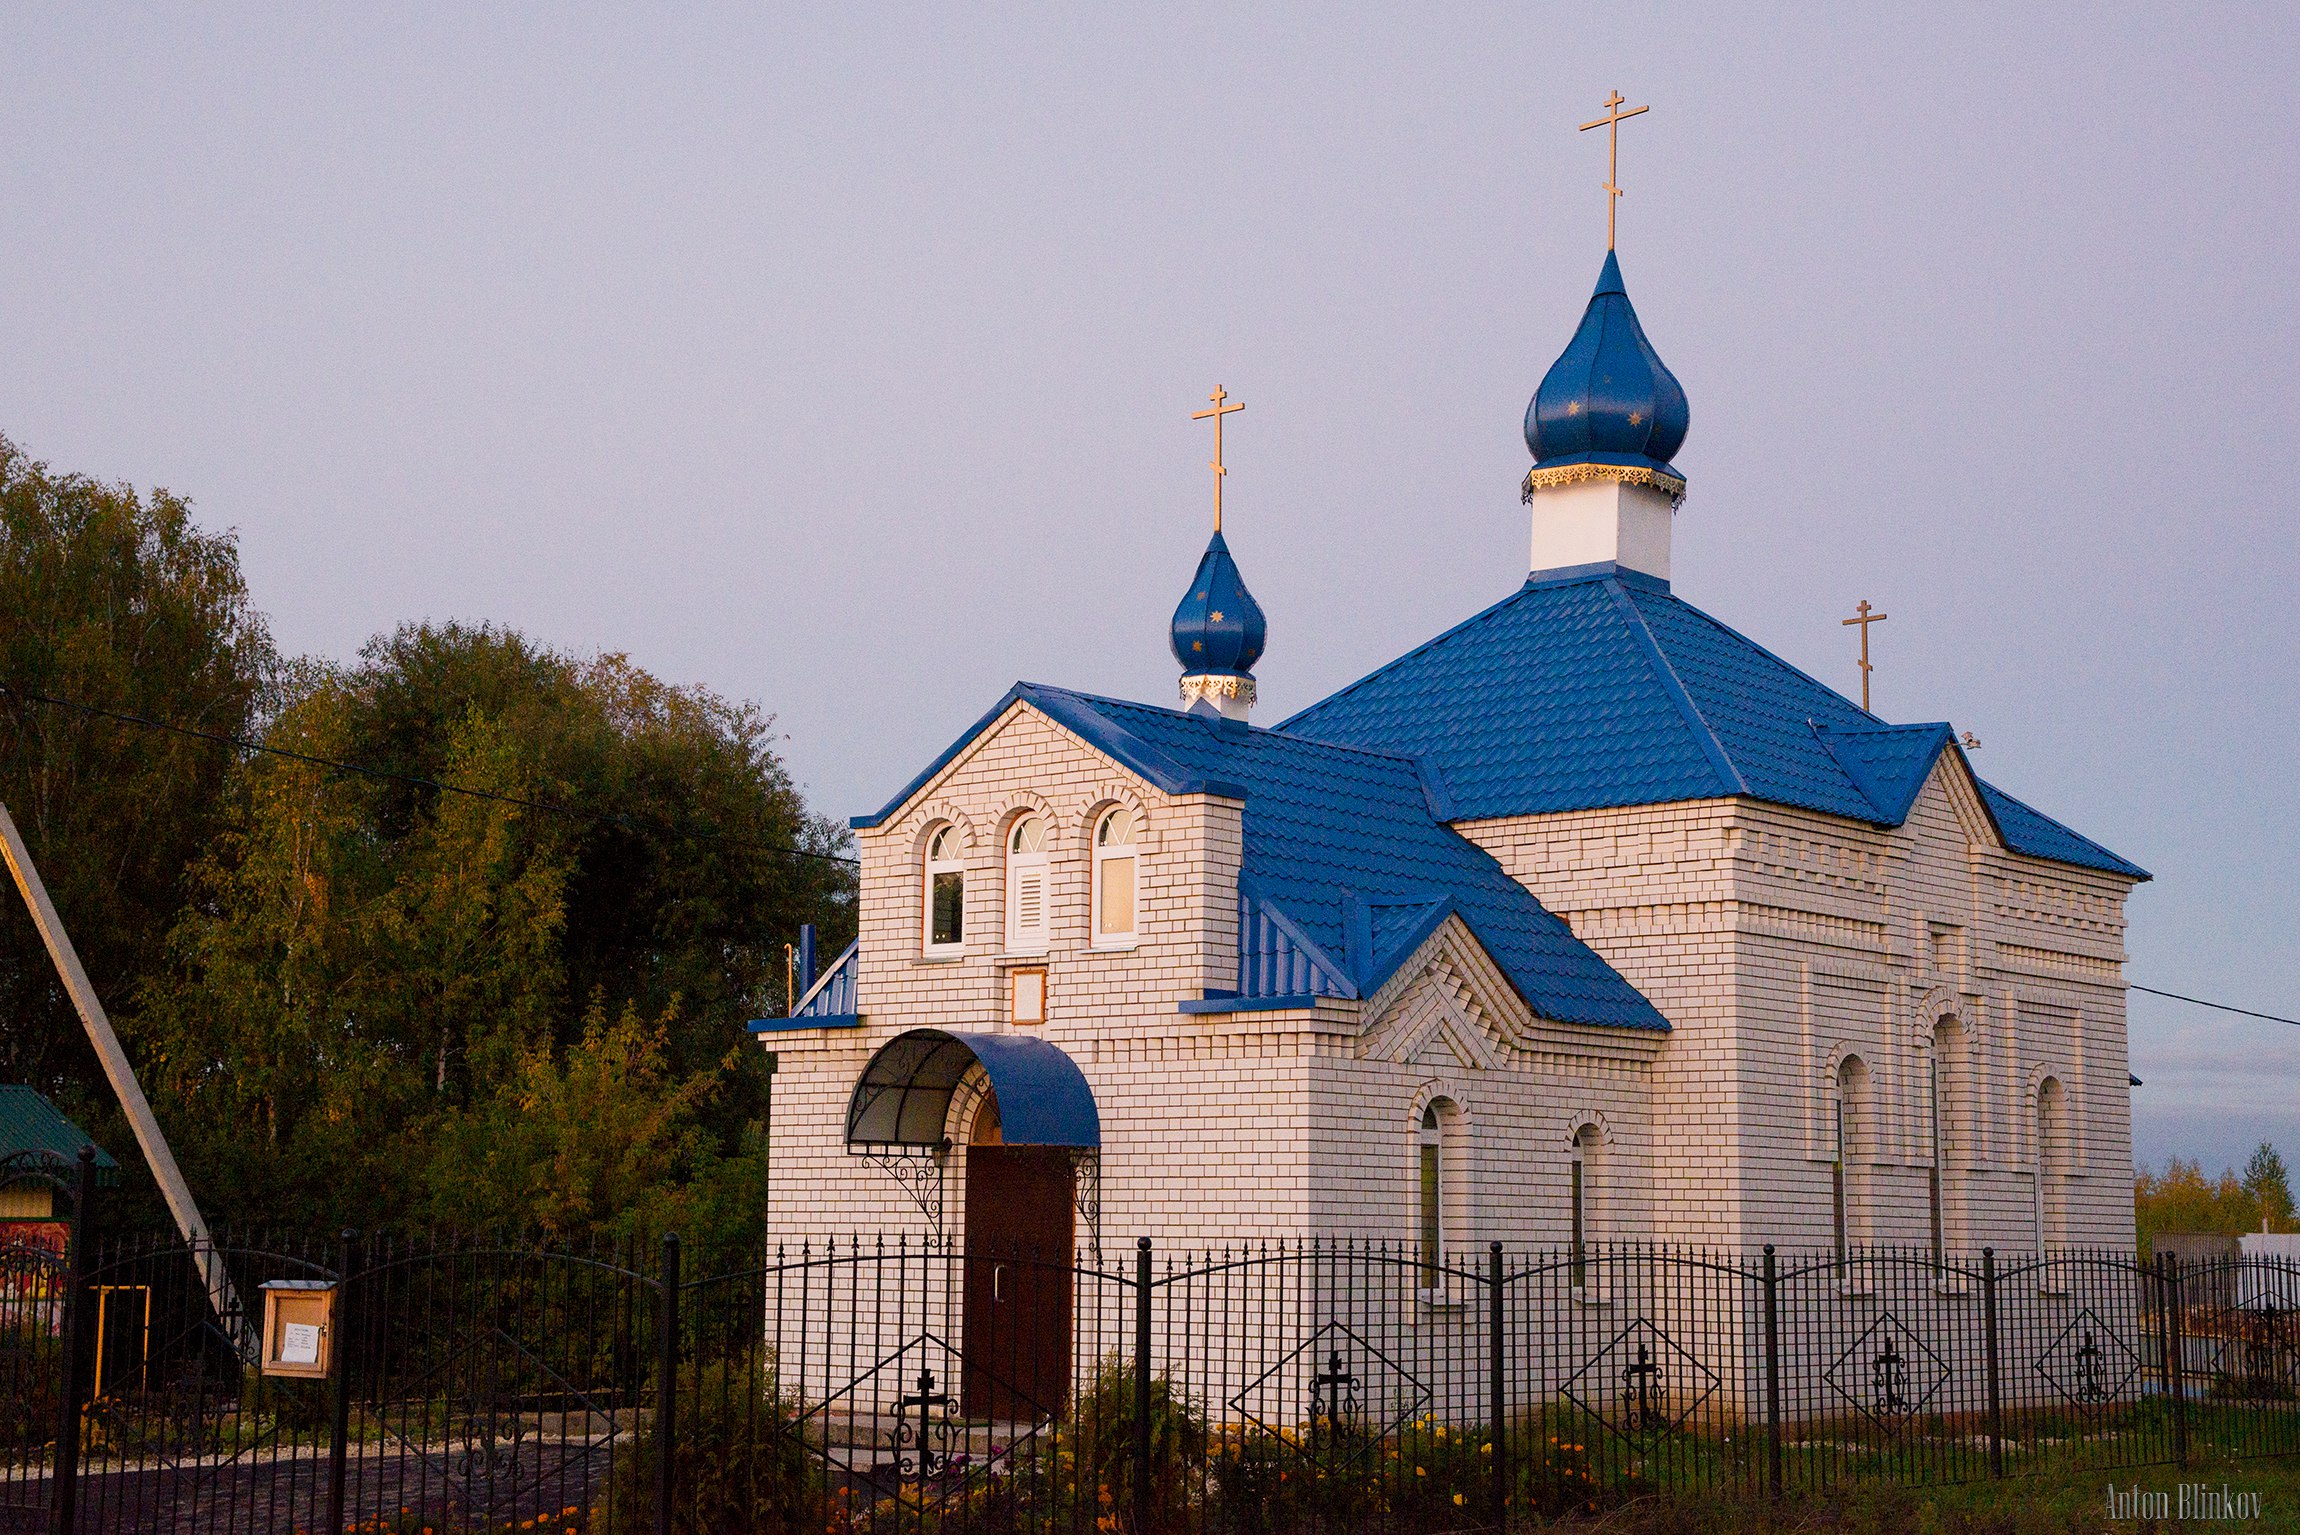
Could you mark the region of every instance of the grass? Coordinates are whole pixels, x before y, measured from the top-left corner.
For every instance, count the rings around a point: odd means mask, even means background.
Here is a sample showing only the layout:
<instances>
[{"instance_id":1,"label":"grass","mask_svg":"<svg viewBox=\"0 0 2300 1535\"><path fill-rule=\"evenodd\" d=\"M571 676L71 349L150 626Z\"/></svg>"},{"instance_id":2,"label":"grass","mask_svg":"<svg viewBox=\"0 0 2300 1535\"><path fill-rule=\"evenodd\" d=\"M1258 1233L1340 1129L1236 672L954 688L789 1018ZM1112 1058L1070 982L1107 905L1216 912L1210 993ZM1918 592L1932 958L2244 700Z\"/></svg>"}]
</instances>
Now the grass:
<instances>
[{"instance_id":1,"label":"grass","mask_svg":"<svg viewBox=\"0 0 2300 1535\"><path fill-rule=\"evenodd\" d=\"M2098 1470L2061 1469L1994 1482L1911 1489L1866 1485L1834 1492L1792 1495L1777 1502L1718 1497L1666 1496L1639 1500L1602 1514L1568 1519L1540 1527L1565 1535L1810 1535L2133 1535L2151 1531L2245 1529L2269 1532L2300 1532L2300 1457L2200 1460L2185 1469L2161 1466ZM2121 1490L2135 1486L2173 1496L2182 1481L2259 1494L2260 1518L2229 1524L2109 1518L2106 1494L2112 1482Z\"/></svg>"}]
</instances>

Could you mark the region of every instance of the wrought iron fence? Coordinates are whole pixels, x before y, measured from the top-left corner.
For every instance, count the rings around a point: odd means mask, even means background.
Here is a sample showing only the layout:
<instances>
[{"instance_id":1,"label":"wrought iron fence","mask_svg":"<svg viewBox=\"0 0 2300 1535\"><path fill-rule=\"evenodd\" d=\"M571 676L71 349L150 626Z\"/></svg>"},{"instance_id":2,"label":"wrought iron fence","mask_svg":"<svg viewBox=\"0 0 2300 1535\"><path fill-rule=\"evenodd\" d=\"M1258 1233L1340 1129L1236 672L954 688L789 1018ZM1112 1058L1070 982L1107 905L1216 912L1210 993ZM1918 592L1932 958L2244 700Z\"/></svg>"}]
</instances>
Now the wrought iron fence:
<instances>
[{"instance_id":1,"label":"wrought iron fence","mask_svg":"<svg viewBox=\"0 0 2300 1535\"><path fill-rule=\"evenodd\" d=\"M239 1237L214 1248L250 1316L215 1316L205 1266L173 1238L83 1242L73 1254L0 1250L0 1518L11 1531L260 1535L701 1535L705 1532L1237 1532L1490 1529L1651 1493L1773 1492L1879 1479L1915 1483L2300 1451L2300 1268L2258 1258L2179 1268L2118 1255L1733 1254L1628 1244L1544 1253L1494 1247L1434 1266L1400 1246L1334 1242L1124 1255L974 1251L914 1239L846 1240L725 1258L685 1258L674 1238L638 1252L344 1238ZM255 1311L279 1286L333 1287L325 1368L267 1374L276 1331Z\"/></svg>"}]
</instances>

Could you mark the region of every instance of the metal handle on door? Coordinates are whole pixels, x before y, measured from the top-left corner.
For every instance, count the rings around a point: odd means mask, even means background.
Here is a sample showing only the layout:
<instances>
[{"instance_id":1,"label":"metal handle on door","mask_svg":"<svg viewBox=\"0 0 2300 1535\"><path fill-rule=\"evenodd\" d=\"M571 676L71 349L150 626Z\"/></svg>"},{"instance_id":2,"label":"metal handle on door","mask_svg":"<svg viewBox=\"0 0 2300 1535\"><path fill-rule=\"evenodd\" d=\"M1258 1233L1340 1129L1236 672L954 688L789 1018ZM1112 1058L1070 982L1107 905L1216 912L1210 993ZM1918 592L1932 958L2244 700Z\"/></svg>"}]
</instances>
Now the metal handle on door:
<instances>
[{"instance_id":1,"label":"metal handle on door","mask_svg":"<svg viewBox=\"0 0 2300 1535\"><path fill-rule=\"evenodd\" d=\"M993 1264L993 1301L1003 1300L1003 1281L1007 1266L1003 1264Z\"/></svg>"}]
</instances>

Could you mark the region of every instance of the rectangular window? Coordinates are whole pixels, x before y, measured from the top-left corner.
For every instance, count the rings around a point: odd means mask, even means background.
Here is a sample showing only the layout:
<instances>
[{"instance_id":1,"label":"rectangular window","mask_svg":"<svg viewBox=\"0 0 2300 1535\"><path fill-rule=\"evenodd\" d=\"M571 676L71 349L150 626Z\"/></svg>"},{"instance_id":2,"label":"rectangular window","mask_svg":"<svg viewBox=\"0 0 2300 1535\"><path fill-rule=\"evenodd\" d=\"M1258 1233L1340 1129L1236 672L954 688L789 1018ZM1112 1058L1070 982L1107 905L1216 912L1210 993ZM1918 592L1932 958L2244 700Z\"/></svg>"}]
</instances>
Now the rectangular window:
<instances>
[{"instance_id":1,"label":"rectangular window","mask_svg":"<svg viewBox=\"0 0 2300 1535\"><path fill-rule=\"evenodd\" d=\"M1131 936L1135 927L1135 859L1131 856L1104 857L1099 863L1101 882L1098 903L1098 936Z\"/></svg>"},{"instance_id":2,"label":"rectangular window","mask_svg":"<svg viewBox=\"0 0 2300 1535\"><path fill-rule=\"evenodd\" d=\"M1010 971L1011 1022L1020 1025L1042 1024L1046 1018L1047 972L1039 968L1024 968Z\"/></svg>"},{"instance_id":3,"label":"rectangular window","mask_svg":"<svg viewBox=\"0 0 2300 1535\"><path fill-rule=\"evenodd\" d=\"M937 871L932 877L932 905L929 943L936 946L957 945L963 942L963 872L955 870Z\"/></svg>"},{"instance_id":4,"label":"rectangular window","mask_svg":"<svg viewBox=\"0 0 2300 1535\"><path fill-rule=\"evenodd\" d=\"M1419 1147L1420 1199L1420 1254L1424 1275L1424 1287L1434 1289L1441 1283L1442 1249L1440 1146L1426 1142Z\"/></svg>"},{"instance_id":5,"label":"rectangular window","mask_svg":"<svg viewBox=\"0 0 2300 1535\"><path fill-rule=\"evenodd\" d=\"M1019 863L1011 869L1008 946L1011 951L1034 953L1046 950L1048 938L1046 899L1046 869L1042 861L1026 864Z\"/></svg>"}]
</instances>

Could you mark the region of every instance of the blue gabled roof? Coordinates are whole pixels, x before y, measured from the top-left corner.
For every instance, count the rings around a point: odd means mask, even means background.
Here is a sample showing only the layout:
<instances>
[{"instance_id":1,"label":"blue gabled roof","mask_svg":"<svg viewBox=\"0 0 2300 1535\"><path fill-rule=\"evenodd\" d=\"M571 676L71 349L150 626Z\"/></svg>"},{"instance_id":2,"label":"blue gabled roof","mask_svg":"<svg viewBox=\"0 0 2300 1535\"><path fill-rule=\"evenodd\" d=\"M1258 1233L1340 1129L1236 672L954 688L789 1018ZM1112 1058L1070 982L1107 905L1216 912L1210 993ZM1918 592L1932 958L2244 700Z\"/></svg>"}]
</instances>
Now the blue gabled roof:
<instances>
[{"instance_id":1,"label":"blue gabled roof","mask_svg":"<svg viewBox=\"0 0 2300 1535\"><path fill-rule=\"evenodd\" d=\"M1900 824L1933 762L1953 742L1947 725L1892 727L1669 591L1667 583L1611 564L1536 575L1519 592L1276 727L1279 732L1431 758L1458 820L1742 795L1888 826ZM2012 851L2146 879L2147 872L1985 784L1983 796Z\"/></svg>"},{"instance_id":2,"label":"blue gabled roof","mask_svg":"<svg viewBox=\"0 0 2300 1535\"><path fill-rule=\"evenodd\" d=\"M1089 715L1196 784L1228 784L1243 802L1242 893L1282 914L1283 924L1315 947L1317 968L1348 980L1357 996L1370 996L1448 914L1458 914L1535 1014L1566 1022L1663 1029L1669 1026L1654 1006L1479 848L1434 818L1420 767L1412 758L1254 729L1213 716L1101 698L1033 685L1022 695L1068 726Z\"/></svg>"}]
</instances>

